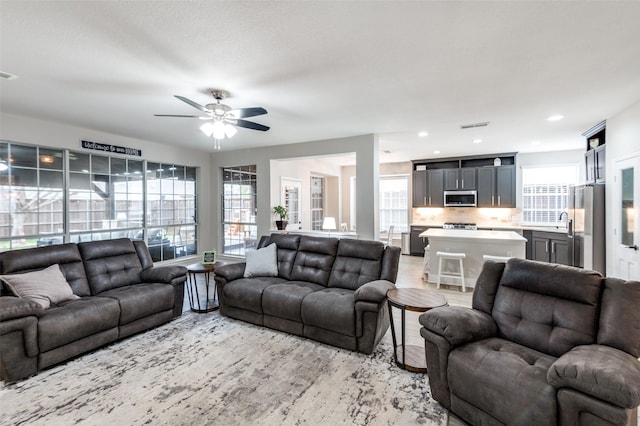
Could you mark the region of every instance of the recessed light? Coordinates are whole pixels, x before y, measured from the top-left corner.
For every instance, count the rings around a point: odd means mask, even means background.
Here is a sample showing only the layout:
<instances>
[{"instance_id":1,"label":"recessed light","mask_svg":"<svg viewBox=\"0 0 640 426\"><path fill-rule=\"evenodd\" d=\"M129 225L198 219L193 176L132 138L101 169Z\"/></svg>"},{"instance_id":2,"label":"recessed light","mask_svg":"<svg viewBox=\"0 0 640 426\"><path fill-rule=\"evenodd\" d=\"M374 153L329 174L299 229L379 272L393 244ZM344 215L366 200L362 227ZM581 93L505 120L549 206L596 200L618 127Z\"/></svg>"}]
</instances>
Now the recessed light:
<instances>
[{"instance_id":1,"label":"recessed light","mask_svg":"<svg viewBox=\"0 0 640 426\"><path fill-rule=\"evenodd\" d=\"M418 136L421 137L426 137L428 136L428 132L424 131L422 131L418 133Z\"/></svg>"},{"instance_id":2,"label":"recessed light","mask_svg":"<svg viewBox=\"0 0 640 426\"><path fill-rule=\"evenodd\" d=\"M440 154L441 151L439 150L435 150L434 149L433 154Z\"/></svg>"},{"instance_id":3,"label":"recessed light","mask_svg":"<svg viewBox=\"0 0 640 426\"><path fill-rule=\"evenodd\" d=\"M481 143L482 141L482 139L474 139L473 142L475 144Z\"/></svg>"},{"instance_id":4,"label":"recessed light","mask_svg":"<svg viewBox=\"0 0 640 426\"><path fill-rule=\"evenodd\" d=\"M549 117L546 119L549 121L558 121L563 119L564 117L561 115L553 115Z\"/></svg>"}]
</instances>

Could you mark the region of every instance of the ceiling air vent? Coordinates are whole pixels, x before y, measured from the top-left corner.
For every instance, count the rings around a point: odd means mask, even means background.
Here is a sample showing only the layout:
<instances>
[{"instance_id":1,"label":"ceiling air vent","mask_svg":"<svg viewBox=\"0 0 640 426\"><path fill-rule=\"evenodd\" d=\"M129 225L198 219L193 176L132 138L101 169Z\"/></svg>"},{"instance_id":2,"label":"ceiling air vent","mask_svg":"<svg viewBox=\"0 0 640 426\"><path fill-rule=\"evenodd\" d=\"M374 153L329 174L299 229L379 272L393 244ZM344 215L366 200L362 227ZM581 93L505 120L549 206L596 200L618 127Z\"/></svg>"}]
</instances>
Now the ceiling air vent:
<instances>
[{"instance_id":1,"label":"ceiling air vent","mask_svg":"<svg viewBox=\"0 0 640 426\"><path fill-rule=\"evenodd\" d=\"M480 127L484 127L488 126L489 122L481 122L477 123L462 125L459 127L462 129L476 128Z\"/></svg>"}]
</instances>

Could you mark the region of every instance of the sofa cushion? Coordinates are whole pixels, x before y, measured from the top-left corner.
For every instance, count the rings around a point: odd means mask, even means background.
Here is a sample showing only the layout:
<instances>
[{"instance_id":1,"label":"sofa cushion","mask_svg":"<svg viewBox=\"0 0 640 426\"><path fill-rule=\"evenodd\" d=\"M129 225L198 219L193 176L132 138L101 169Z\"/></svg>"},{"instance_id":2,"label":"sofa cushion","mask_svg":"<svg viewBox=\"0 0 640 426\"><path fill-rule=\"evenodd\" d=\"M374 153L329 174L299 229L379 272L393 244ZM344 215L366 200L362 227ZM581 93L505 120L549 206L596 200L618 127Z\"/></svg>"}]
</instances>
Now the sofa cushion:
<instances>
[{"instance_id":1,"label":"sofa cushion","mask_svg":"<svg viewBox=\"0 0 640 426\"><path fill-rule=\"evenodd\" d=\"M338 240L333 238L302 236L300 242L299 249L295 259L291 275L291 280L302 281L306 281L322 285L327 286L337 250Z\"/></svg>"},{"instance_id":2,"label":"sofa cushion","mask_svg":"<svg viewBox=\"0 0 640 426\"><path fill-rule=\"evenodd\" d=\"M507 263L498 287L492 313L498 327L499 336L509 340L557 357L578 345L595 343L598 324L600 295L603 284L603 277L596 272L562 265L512 258Z\"/></svg>"},{"instance_id":3,"label":"sofa cushion","mask_svg":"<svg viewBox=\"0 0 640 426\"><path fill-rule=\"evenodd\" d=\"M355 299L353 290L340 288L324 288L324 289L310 293L302 300L302 320L304 324L350 336L356 336Z\"/></svg>"},{"instance_id":4,"label":"sofa cushion","mask_svg":"<svg viewBox=\"0 0 640 426\"><path fill-rule=\"evenodd\" d=\"M556 391L546 380L548 370L555 358L517 344L498 338L491 338L464 345L450 352L447 371L451 392L459 398L478 408L504 424L556 424L549 419L557 419L556 398Z\"/></svg>"},{"instance_id":5,"label":"sofa cushion","mask_svg":"<svg viewBox=\"0 0 640 426\"><path fill-rule=\"evenodd\" d=\"M381 260L384 253L384 244L377 241L365 241L357 240L343 239L339 241L337 253L331 272L328 285L330 287L339 287L354 290L366 283L372 281L379 279L382 267Z\"/></svg>"},{"instance_id":6,"label":"sofa cushion","mask_svg":"<svg viewBox=\"0 0 640 426\"><path fill-rule=\"evenodd\" d=\"M141 282L140 274L142 270L142 265L132 240L124 238L120 239L79 243L78 247L83 259L87 276L91 290L94 295L111 289Z\"/></svg>"},{"instance_id":7,"label":"sofa cushion","mask_svg":"<svg viewBox=\"0 0 640 426\"><path fill-rule=\"evenodd\" d=\"M48 309L38 322L38 338L40 353L45 352L92 335L118 326L118 319L120 315L120 308L118 303L115 299L89 296L80 299L66 301Z\"/></svg>"},{"instance_id":8,"label":"sofa cushion","mask_svg":"<svg viewBox=\"0 0 640 426\"><path fill-rule=\"evenodd\" d=\"M109 297L117 300L120 306L120 314L119 325L127 324L131 322L154 314L173 309L174 301L174 287L168 284L146 283L116 288L101 293L99 297Z\"/></svg>"},{"instance_id":9,"label":"sofa cushion","mask_svg":"<svg viewBox=\"0 0 640 426\"><path fill-rule=\"evenodd\" d=\"M637 358L640 357L640 281L625 281L614 278L606 278L602 299L602 304L599 322L599 329L597 339L597 343L617 348L630 354Z\"/></svg>"},{"instance_id":10,"label":"sofa cushion","mask_svg":"<svg viewBox=\"0 0 640 426\"><path fill-rule=\"evenodd\" d=\"M18 274L0 275L0 279L11 289L16 296L31 300L37 303L44 309L49 308L51 304L56 304L65 300L80 298L73 294L72 290L61 271L58 264L54 264L42 270Z\"/></svg>"},{"instance_id":11,"label":"sofa cushion","mask_svg":"<svg viewBox=\"0 0 640 426\"><path fill-rule=\"evenodd\" d=\"M0 253L0 273L5 274L12 274L40 270L55 264L58 264L66 280L72 288L74 294L81 296L87 296L91 294L81 256L77 244L59 244L57 245L17 250L13 250Z\"/></svg>"},{"instance_id":12,"label":"sofa cushion","mask_svg":"<svg viewBox=\"0 0 640 426\"><path fill-rule=\"evenodd\" d=\"M301 235L287 234L282 234L272 233L267 244L275 243L277 247L278 276L285 279L291 279L291 273L298 249Z\"/></svg>"},{"instance_id":13,"label":"sofa cushion","mask_svg":"<svg viewBox=\"0 0 640 426\"><path fill-rule=\"evenodd\" d=\"M246 262L244 273L244 277L246 278L262 276L266 277L278 275L277 252L277 246L273 243L265 247L257 250L247 250L245 254Z\"/></svg>"},{"instance_id":14,"label":"sofa cushion","mask_svg":"<svg viewBox=\"0 0 640 426\"><path fill-rule=\"evenodd\" d=\"M615 405L630 409L637 407L640 402L640 362L633 356L617 349L602 345L586 345L574 348L556 360L549 370L547 376L548 382L556 388L571 388Z\"/></svg>"},{"instance_id":15,"label":"sofa cushion","mask_svg":"<svg viewBox=\"0 0 640 426\"><path fill-rule=\"evenodd\" d=\"M309 294L313 292L324 288L323 286L307 282L297 281L290 281L272 285L264 289L262 297L262 308L264 314L279 318L286 319L302 323L301 310L301 305L304 298Z\"/></svg>"},{"instance_id":16,"label":"sofa cushion","mask_svg":"<svg viewBox=\"0 0 640 426\"><path fill-rule=\"evenodd\" d=\"M224 285L223 290L223 299L225 304L233 307L251 311L262 314L262 296L264 289L272 285L281 283L287 280L277 277L261 277L257 278L243 278L232 281Z\"/></svg>"}]
</instances>

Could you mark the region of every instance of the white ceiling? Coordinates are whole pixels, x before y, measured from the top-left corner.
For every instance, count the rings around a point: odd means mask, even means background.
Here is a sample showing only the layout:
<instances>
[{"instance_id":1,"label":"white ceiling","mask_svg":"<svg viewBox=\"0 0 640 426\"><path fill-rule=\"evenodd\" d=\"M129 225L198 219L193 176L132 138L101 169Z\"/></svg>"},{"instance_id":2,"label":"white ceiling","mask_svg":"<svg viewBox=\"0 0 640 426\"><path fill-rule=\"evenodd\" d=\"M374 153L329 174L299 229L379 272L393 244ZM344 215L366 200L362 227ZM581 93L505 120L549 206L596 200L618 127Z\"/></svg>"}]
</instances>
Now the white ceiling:
<instances>
[{"instance_id":1,"label":"white ceiling","mask_svg":"<svg viewBox=\"0 0 640 426\"><path fill-rule=\"evenodd\" d=\"M208 90L219 87L232 93L225 103L234 108L262 106L270 112L254 120L272 127L267 133L243 129L232 139L223 141L223 150L256 147L375 133L379 135L382 162L482 153L548 151L586 147L580 133L640 99L640 2L574 2L292 1L167 1L163 2L77 1L0 1L0 71L17 75L18 79L0 82L0 106L3 112L62 122L121 135L212 151L214 145L200 132L198 119L158 118L152 114L197 114L197 110L172 97L179 94L204 105L212 100ZM488 128L461 131L459 125L489 120ZM545 118L561 113L565 120L549 123ZM430 132L426 139L416 136L421 129Z\"/></svg>"}]
</instances>

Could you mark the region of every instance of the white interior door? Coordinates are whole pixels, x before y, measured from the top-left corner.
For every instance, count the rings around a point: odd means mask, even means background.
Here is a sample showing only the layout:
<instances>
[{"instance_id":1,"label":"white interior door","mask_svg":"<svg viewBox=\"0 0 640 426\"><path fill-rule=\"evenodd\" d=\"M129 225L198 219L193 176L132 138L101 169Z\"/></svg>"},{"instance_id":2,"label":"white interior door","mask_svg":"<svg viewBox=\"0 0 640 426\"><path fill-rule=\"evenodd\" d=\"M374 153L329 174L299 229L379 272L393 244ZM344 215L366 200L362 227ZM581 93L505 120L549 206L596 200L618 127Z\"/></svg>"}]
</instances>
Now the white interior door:
<instances>
[{"instance_id":1,"label":"white interior door","mask_svg":"<svg viewBox=\"0 0 640 426\"><path fill-rule=\"evenodd\" d=\"M640 280L640 253L639 247L640 225L640 160L638 156L615 162L614 193L614 207L613 212L614 234L616 239L615 252L615 276L627 280Z\"/></svg>"},{"instance_id":2,"label":"white interior door","mask_svg":"<svg viewBox=\"0 0 640 426\"><path fill-rule=\"evenodd\" d=\"M289 224L297 224L301 222L300 211L302 190L301 192L301 184L300 180L282 177L281 180L281 204L288 210L288 220Z\"/></svg>"}]
</instances>

